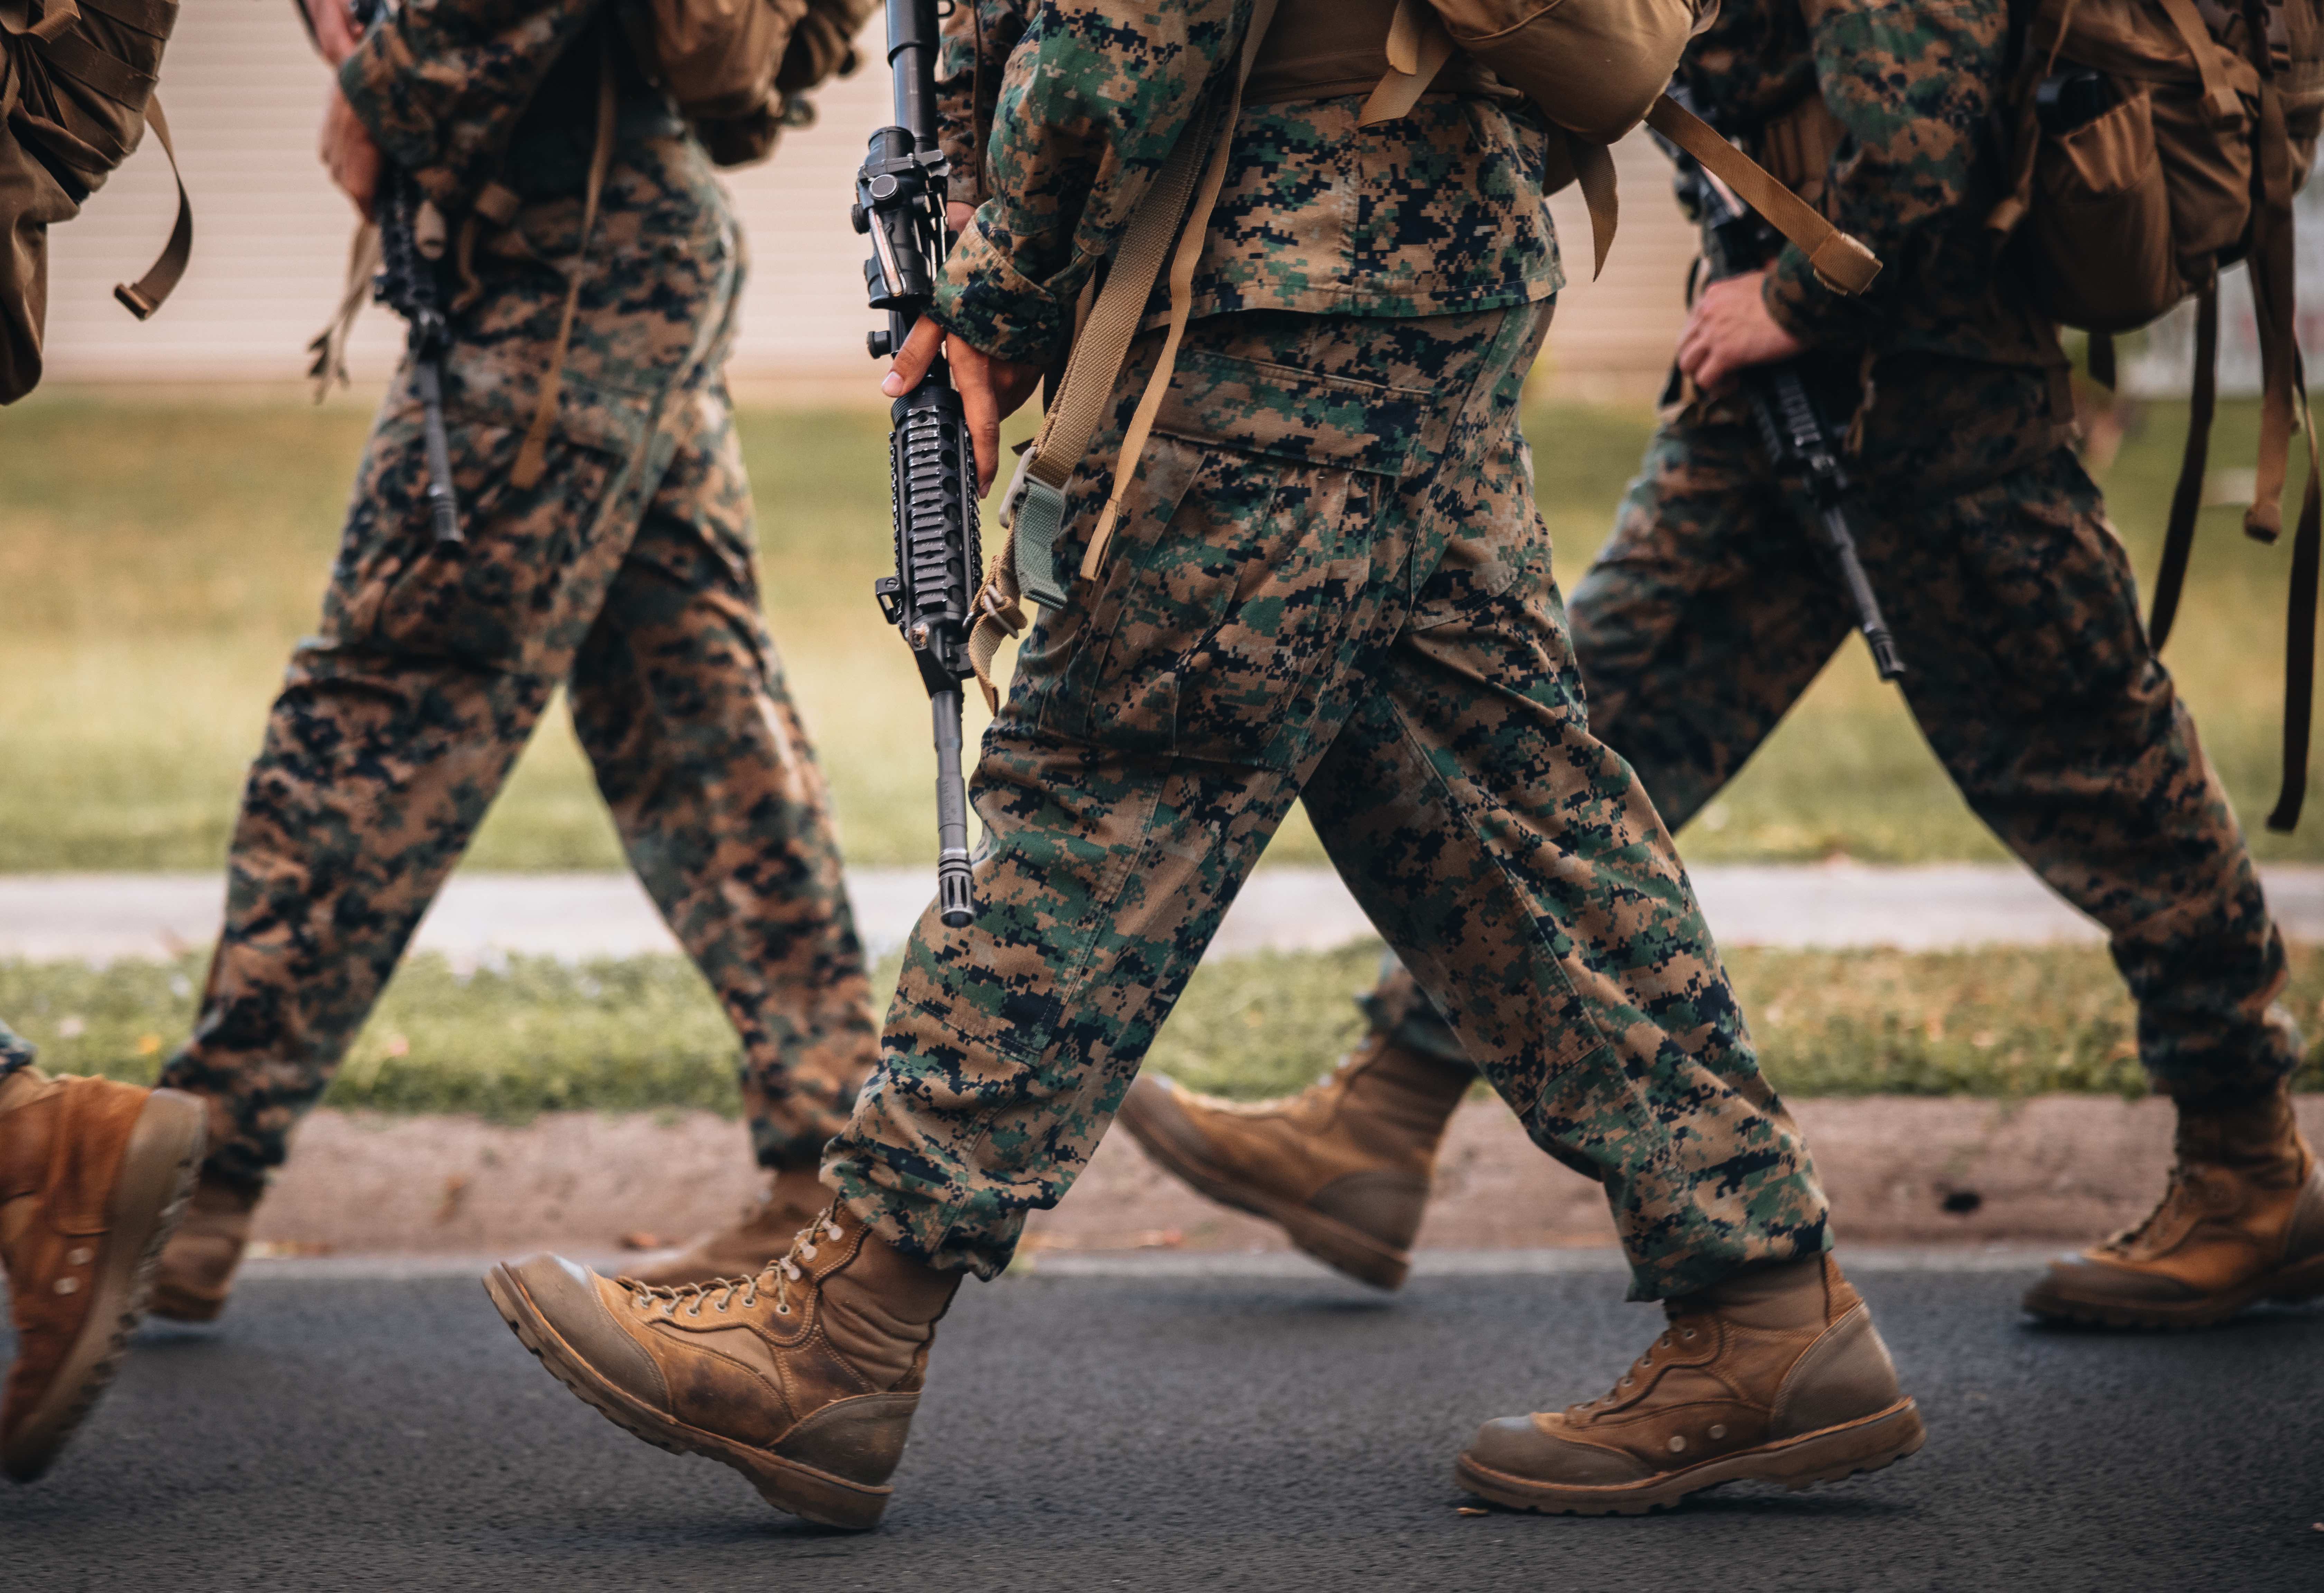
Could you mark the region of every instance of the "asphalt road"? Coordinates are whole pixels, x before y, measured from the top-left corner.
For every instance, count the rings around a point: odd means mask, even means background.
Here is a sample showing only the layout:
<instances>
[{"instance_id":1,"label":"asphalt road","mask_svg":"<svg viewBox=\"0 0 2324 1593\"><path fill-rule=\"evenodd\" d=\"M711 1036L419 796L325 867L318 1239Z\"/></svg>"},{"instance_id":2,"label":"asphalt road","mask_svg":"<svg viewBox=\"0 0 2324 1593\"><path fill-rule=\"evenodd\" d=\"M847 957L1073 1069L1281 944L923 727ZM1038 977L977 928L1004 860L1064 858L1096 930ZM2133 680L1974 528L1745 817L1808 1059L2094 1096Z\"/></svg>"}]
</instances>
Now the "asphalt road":
<instances>
[{"instance_id":1,"label":"asphalt road","mask_svg":"<svg viewBox=\"0 0 2324 1593\"><path fill-rule=\"evenodd\" d=\"M2015 1314L2015 1277L1987 1272L1917 1271L1860 1275L1932 1433L1921 1455L1876 1477L1800 1495L1738 1487L1659 1517L1594 1520L1459 1515L1451 1457L1476 1420L1600 1393L1655 1326L1609 1273L1425 1278L1391 1303L1323 1278L1033 1276L969 1289L946 1323L888 1524L871 1535L832 1534L769 1512L733 1473L631 1441L550 1382L502 1327L473 1279L254 1278L217 1330L147 1329L108 1400L48 1479L0 1495L0 1588L901 1588L912 1593L1127 1588L2324 1588L2324 1309L2273 1310L2203 1336L2137 1337L2039 1331Z\"/></svg>"}]
</instances>

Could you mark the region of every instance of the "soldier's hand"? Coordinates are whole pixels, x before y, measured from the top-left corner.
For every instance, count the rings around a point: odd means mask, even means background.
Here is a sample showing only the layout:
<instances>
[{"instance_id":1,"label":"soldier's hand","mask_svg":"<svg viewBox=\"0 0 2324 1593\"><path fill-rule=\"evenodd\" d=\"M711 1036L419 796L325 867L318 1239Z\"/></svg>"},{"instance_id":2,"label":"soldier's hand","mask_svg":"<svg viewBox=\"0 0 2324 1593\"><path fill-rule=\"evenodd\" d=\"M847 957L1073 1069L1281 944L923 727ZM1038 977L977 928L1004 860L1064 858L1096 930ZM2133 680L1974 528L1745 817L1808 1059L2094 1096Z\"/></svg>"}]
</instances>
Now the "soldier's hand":
<instances>
[{"instance_id":1,"label":"soldier's hand","mask_svg":"<svg viewBox=\"0 0 2324 1593\"><path fill-rule=\"evenodd\" d=\"M301 0L315 44L328 64L337 69L353 51L362 37L351 16L346 0Z\"/></svg>"},{"instance_id":2,"label":"soldier's hand","mask_svg":"<svg viewBox=\"0 0 2324 1593\"><path fill-rule=\"evenodd\" d=\"M1780 325L1766 308L1762 294L1765 272L1754 272L1711 282L1698 295L1678 344L1677 359L1680 369L1701 391L1717 397L1731 388L1738 373L1748 367L1791 358L1805 351L1806 345Z\"/></svg>"},{"instance_id":3,"label":"soldier's hand","mask_svg":"<svg viewBox=\"0 0 2324 1593\"><path fill-rule=\"evenodd\" d=\"M1025 402L1042 378L1042 367L988 356L955 336L946 335L936 322L925 318L916 324L882 382L882 392L891 398L902 397L918 384L936 358L940 343L950 366L953 383L961 395L965 419L973 440L980 493L989 491L999 466L999 424Z\"/></svg>"},{"instance_id":4,"label":"soldier's hand","mask_svg":"<svg viewBox=\"0 0 2324 1593\"><path fill-rule=\"evenodd\" d=\"M382 155L369 131L356 115L335 81L328 95L319 141L319 156L336 185L353 201L360 216L367 218L372 215L382 169Z\"/></svg>"}]
</instances>

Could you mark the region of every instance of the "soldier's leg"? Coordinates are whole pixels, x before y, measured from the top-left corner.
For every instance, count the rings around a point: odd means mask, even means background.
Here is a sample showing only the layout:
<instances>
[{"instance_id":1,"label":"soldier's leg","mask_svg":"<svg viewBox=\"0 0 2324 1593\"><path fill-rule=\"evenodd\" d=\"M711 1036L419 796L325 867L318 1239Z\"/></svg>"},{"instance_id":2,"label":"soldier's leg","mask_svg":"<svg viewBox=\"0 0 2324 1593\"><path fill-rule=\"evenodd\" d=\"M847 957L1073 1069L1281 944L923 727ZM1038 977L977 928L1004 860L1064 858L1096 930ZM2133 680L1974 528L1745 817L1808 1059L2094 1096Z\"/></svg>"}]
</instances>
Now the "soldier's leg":
<instances>
[{"instance_id":1,"label":"soldier's leg","mask_svg":"<svg viewBox=\"0 0 2324 1593\"><path fill-rule=\"evenodd\" d=\"M1674 831L1738 771L1847 636L1849 619L1832 595L1794 513L1769 483L1757 436L1730 404L1665 427L1654 439L1618 513L1614 531L1570 603L1570 622L1593 735L1628 758ZM1158 1162L1211 1197L1278 1221L1302 1248L1365 1281L1395 1287L1420 1220L1436 1149L1469 1071L1439 1013L1392 953L1365 1006L1371 1033L1326 1081L1285 1100L1247 1107L1194 1096L1150 1072L1137 1082L1121 1110L1122 1124ZM1328 775L1308 791L1310 806L1331 798Z\"/></svg>"},{"instance_id":2,"label":"soldier's leg","mask_svg":"<svg viewBox=\"0 0 2324 1593\"><path fill-rule=\"evenodd\" d=\"M743 1043L742 1087L756 1156L775 1175L771 1193L733 1228L707 1236L678 1257L633 1273L656 1285L748 1273L781 1250L828 1200L816 1178L823 1145L841 1128L878 1051L865 961L847 900L825 783L791 701L760 606L749 491L723 384L713 383L694 401L676 452L574 666L568 688L575 723L633 867L714 990Z\"/></svg>"},{"instance_id":3,"label":"soldier's leg","mask_svg":"<svg viewBox=\"0 0 2324 1593\"><path fill-rule=\"evenodd\" d=\"M2324 1292L2324 1175L2299 1137L2282 1082L2301 1054L2297 1027L2277 1000L2289 976L2239 823L2169 675L2145 641L2128 561L2080 463L2063 450L1988 487L1913 514L1895 513L1898 543L1883 546L1884 596L1913 669L1904 684L1924 732L1975 810L2051 887L2108 929L2112 955L2136 1000L2139 1054L2157 1088L2180 1104L2179 1168L2161 1211L2130 1238L2100 1246L2051 1275L2028 1301L2043 1312L2135 1324L2187 1325L2218 1320L2267 1294Z\"/></svg>"},{"instance_id":4,"label":"soldier's leg","mask_svg":"<svg viewBox=\"0 0 2324 1593\"><path fill-rule=\"evenodd\" d=\"M321 634L295 649L246 783L230 847L226 914L190 1040L164 1067L161 1082L208 1100L210 1147L192 1213L164 1257L154 1292L157 1314L207 1321L222 1310L268 1175L286 1157L290 1131L326 1089L429 906L465 850L545 708L581 634L573 609L594 603L598 566L618 561L655 474L650 435L632 435L624 453L552 437L543 476L528 489L510 479L523 432L521 417L455 409L451 441L466 547L437 548L424 495L428 477L417 403L399 383L371 437L324 601Z\"/></svg>"},{"instance_id":5,"label":"soldier's leg","mask_svg":"<svg viewBox=\"0 0 2324 1593\"><path fill-rule=\"evenodd\" d=\"M1859 1304L1824 1263L1825 1215L1803 1153L1762 1082L1667 839L1625 766L1589 739L1548 577L1546 539L1525 499L1514 423L1523 373L1546 325L1546 308L1398 323L1267 314L1221 318L1196 330L1140 469L1105 577L1030 638L978 769L980 917L956 931L924 916L908 953L876 1071L825 1162L843 1200L757 1287L715 1309L760 1315L770 1342L800 1340L771 1315L850 1324L852 1384L802 1358L788 1365L812 1407L747 1392L652 1301L617 1311L618 1286L547 1260L502 1271L491 1286L504 1316L576 1388L636 1430L744 1469L783 1508L831 1508L784 1467L812 1455L867 1473L862 1388L894 1395L869 1479L882 1485L900 1451L934 1319L962 1270L991 1277L1007 1266L1028 1210L1054 1205L1075 1178L1243 878L1316 765L1349 737L1402 736L1406 712L1436 713L1444 738L1424 760L1409 748L1382 750L1404 781L1382 806L1412 820L1417 852L1371 854L1400 932L1422 924L1460 935L1458 981L1438 990L1470 1049L1559 1156L1601 1172L1620 1211L1642 1297L1692 1289L1717 1355L1686 1354L1738 1392L1719 1460L1756 1477L1803 1463L1849 1471L1910 1450L1919 1431ZM1412 567L1431 570L1464 529L1512 578L1444 577L1463 622L1403 641ZM1850 1390L1790 1407L1775 1390L1819 1342ZM1102 500L1103 468L1078 475L1058 557L1069 568ZM1680 1475L1663 1450L1626 1500L1675 1496L1716 1478ZM1668 1423L1662 1405L1605 1429L1617 1443ZM1125 418L1140 385L1133 362L1115 419ZM852 1324L886 1321L909 1330L883 1340ZM1461 811L1423 822L1417 806L1451 800ZM1811 1408L1849 1432L1797 1423Z\"/></svg>"}]
</instances>

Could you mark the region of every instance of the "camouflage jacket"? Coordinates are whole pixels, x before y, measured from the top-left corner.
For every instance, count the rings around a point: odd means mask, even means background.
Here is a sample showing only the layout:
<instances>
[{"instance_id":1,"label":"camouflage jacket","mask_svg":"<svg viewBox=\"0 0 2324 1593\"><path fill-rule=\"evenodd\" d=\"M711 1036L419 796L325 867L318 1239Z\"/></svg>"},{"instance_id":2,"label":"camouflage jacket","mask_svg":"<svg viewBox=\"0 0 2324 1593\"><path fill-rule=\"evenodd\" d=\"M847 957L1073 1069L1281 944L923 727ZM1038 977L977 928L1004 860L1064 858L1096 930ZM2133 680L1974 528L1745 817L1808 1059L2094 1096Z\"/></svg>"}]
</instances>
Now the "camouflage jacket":
<instances>
[{"instance_id":1,"label":"camouflage jacket","mask_svg":"<svg viewBox=\"0 0 2324 1593\"><path fill-rule=\"evenodd\" d=\"M496 176L521 126L587 116L595 67L574 49L604 8L600 0L401 0L374 26L338 71L343 91L387 157L413 172L425 192L447 212L462 209ZM554 92L567 78L581 93Z\"/></svg>"},{"instance_id":2,"label":"camouflage jacket","mask_svg":"<svg viewBox=\"0 0 2324 1593\"><path fill-rule=\"evenodd\" d=\"M2006 86L2008 0L1951 0L1906 6L1885 0L1729 0L1718 22L1691 46L1679 73L1708 117L1751 147L1759 131L1819 89L1844 134L1826 174L1822 207L1836 224L1864 240L1885 263L1871 292L1853 299L1821 287L1798 248L1786 247L1770 270L1769 309L1792 333L1820 347L1926 352L2009 364L2053 364L2059 358L2055 329L2034 312L2016 274L1994 262L1981 226L2002 186L1992 115Z\"/></svg>"},{"instance_id":3,"label":"camouflage jacket","mask_svg":"<svg viewBox=\"0 0 2324 1593\"><path fill-rule=\"evenodd\" d=\"M1096 0L957 0L947 21L940 97L945 143L957 162L953 197L980 205L974 220L948 260L934 314L976 346L1007 358L1046 363L1069 336L1073 308L1095 264L1112 254L1130 214L1222 73L1230 69L1249 21L1249 0L1182 0L1131 7ZM1563 281L1542 189L1546 134L1535 119L1488 98L1426 97L1409 117L1368 132L1355 125L1360 96L1244 106L1193 292L1196 317L1255 308L1402 318L1524 303L1553 295Z\"/></svg>"}]
</instances>

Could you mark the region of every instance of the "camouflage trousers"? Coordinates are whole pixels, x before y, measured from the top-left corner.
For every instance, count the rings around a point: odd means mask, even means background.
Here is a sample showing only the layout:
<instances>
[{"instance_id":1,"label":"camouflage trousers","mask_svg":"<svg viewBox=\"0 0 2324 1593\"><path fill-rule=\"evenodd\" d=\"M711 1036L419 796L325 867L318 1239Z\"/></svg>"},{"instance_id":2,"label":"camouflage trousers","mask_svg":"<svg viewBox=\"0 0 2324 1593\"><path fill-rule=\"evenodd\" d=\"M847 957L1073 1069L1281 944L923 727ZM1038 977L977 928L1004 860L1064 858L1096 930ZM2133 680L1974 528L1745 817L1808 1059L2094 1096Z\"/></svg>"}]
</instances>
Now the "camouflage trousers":
<instances>
[{"instance_id":1,"label":"camouflage trousers","mask_svg":"<svg viewBox=\"0 0 2324 1593\"><path fill-rule=\"evenodd\" d=\"M461 318L446 376L453 465L467 546L438 548L429 530L419 407L404 380L392 389L367 447L323 607L321 634L296 649L249 778L231 846L226 917L191 1040L165 1067L162 1082L210 1099L211 1173L247 1185L283 1161L292 1124L317 1100L560 684L631 862L740 1033L753 1139L770 1165L812 1165L877 1054L864 962L844 893L825 787L761 613L749 494L721 373L742 266L740 240L697 145L675 133L622 141L599 218L544 470L526 487L513 469L552 350L565 278L540 262L571 259L580 240L577 198L532 204L482 252L483 296Z\"/></svg>"},{"instance_id":2,"label":"camouflage trousers","mask_svg":"<svg viewBox=\"0 0 2324 1593\"><path fill-rule=\"evenodd\" d=\"M1749 1263L1817 1252L1827 1244L1827 1210L1804 1146L1765 1077L1671 842L1628 765L1591 736L1517 424L1519 387L1548 324L1548 305L1397 320L1250 311L1204 320L1192 328L1103 572L1029 634L975 774L980 918L956 932L924 916L912 939L874 1073L824 1171L888 1240L937 1265L993 1275L1008 1264L1028 1210L1053 1206L1080 1173L1247 873L1301 792L1336 866L1540 1146L1603 1183L1643 1298L1690 1292ZM1070 488L1058 567L1076 569L1157 340L1147 338L1119 386L1112 428Z\"/></svg>"},{"instance_id":3,"label":"camouflage trousers","mask_svg":"<svg viewBox=\"0 0 2324 1593\"><path fill-rule=\"evenodd\" d=\"M2139 1055L2158 1090L2180 1098L2271 1090L2301 1056L2298 1029L2276 999L2287 981L2286 962L2238 822L2170 677L2145 640L2131 568L2096 488L2070 451L2057 447L1959 492L1924 492L1936 456L1974 454L1975 438L1891 448L1853 520L1866 567L1909 670L1901 684L1910 711L1972 808L2052 889L2109 931L2111 954L2136 1002ZM1851 632L1854 618L1815 548L1800 503L1774 483L1748 417L1730 402L1668 425L1653 439L1609 541L1571 599L1572 637L1589 690L1591 730L1628 759L1671 828L1681 829L1738 771ZM2038 377L1991 373L1974 423L1987 438L2042 435ZM1412 1003L1393 979L1374 1006L1402 1016ZM1431 1021L1424 1002L1407 1023L1425 1040ZM1907 392L1886 395L1897 413L1916 408Z\"/></svg>"}]
</instances>

